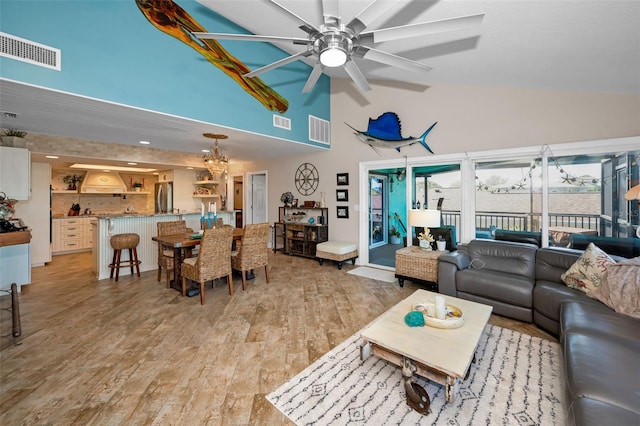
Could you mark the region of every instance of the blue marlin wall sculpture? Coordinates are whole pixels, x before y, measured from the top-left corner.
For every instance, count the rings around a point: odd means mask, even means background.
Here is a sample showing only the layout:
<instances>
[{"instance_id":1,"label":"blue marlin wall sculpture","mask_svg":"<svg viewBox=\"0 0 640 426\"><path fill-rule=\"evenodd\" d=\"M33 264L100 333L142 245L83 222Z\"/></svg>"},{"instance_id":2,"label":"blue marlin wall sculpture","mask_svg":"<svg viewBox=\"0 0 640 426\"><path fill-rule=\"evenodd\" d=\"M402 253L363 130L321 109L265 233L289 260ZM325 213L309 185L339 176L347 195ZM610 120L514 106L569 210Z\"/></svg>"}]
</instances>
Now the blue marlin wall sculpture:
<instances>
[{"instance_id":1,"label":"blue marlin wall sculpture","mask_svg":"<svg viewBox=\"0 0 640 426\"><path fill-rule=\"evenodd\" d=\"M434 123L418 138L413 137L403 138L401 134L401 126L399 118L397 114L392 112L385 112L376 119L369 119L368 128L366 132L357 130L352 126L345 122L345 124L354 130L357 137L363 142L372 147L375 151L379 153L376 147L387 148L395 148L399 153L402 146L408 146L419 143L432 154L434 153L425 141L426 137L437 123Z\"/></svg>"}]
</instances>

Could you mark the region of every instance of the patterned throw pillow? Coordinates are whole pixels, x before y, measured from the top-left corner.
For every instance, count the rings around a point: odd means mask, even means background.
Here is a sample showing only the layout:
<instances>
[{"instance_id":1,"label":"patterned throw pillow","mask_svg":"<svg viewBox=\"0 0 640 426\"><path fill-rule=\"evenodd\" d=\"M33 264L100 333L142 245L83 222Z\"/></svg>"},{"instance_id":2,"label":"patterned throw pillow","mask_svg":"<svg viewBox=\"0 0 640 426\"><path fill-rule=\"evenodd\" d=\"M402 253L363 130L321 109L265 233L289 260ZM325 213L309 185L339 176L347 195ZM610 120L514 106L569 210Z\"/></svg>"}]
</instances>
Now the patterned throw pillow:
<instances>
[{"instance_id":1,"label":"patterned throw pillow","mask_svg":"<svg viewBox=\"0 0 640 426\"><path fill-rule=\"evenodd\" d=\"M590 243L583 254L580 257L561 277L562 281L570 288L576 289L588 293L599 287L608 266L616 262L593 243Z\"/></svg>"}]
</instances>

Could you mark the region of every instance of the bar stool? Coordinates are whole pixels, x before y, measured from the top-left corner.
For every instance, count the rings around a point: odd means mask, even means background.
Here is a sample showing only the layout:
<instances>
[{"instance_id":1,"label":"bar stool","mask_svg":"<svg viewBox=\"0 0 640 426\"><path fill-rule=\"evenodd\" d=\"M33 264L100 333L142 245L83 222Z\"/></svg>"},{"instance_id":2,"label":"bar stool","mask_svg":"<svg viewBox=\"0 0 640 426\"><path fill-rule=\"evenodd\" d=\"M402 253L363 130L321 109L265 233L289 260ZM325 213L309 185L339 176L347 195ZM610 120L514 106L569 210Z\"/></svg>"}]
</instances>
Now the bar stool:
<instances>
[{"instance_id":1,"label":"bar stool","mask_svg":"<svg viewBox=\"0 0 640 426\"><path fill-rule=\"evenodd\" d=\"M110 239L110 244L114 250L112 263L109 266L111 270L110 274L110 278L113 278L114 269L116 273L115 280L117 282L119 278L119 269L123 267L131 267L131 274L133 275L135 266L137 272L137 276L140 277L139 264L142 262L138 260L137 251L137 246L139 243L140 238L138 234L132 233L114 234ZM124 249L129 249L129 261L121 261L121 254Z\"/></svg>"}]
</instances>

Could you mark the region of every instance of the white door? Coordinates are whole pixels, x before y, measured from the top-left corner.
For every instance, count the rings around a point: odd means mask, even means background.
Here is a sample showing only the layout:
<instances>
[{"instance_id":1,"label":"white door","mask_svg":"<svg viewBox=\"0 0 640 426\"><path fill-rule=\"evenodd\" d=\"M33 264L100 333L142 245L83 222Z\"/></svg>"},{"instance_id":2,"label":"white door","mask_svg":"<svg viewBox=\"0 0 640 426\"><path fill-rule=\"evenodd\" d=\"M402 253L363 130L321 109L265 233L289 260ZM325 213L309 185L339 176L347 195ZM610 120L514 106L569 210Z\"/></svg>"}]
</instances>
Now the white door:
<instances>
[{"instance_id":1,"label":"white door","mask_svg":"<svg viewBox=\"0 0 640 426\"><path fill-rule=\"evenodd\" d=\"M260 172L256 173L252 173L248 175L248 181L249 187L247 193L248 200L247 207L245 210L247 219L245 223L249 224L262 223L267 222L267 181L266 172Z\"/></svg>"}]
</instances>

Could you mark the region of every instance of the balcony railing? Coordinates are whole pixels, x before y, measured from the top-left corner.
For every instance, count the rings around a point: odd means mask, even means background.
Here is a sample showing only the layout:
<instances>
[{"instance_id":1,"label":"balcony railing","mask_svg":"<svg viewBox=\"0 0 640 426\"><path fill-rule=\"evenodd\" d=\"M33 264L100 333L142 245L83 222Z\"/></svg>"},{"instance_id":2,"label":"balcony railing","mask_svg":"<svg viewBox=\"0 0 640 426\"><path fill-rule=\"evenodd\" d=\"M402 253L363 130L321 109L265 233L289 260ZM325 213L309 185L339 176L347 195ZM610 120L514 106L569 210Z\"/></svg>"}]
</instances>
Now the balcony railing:
<instances>
[{"instance_id":1,"label":"balcony railing","mask_svg":"<svg viewBox=\"0 0 640 426\"><path fill-rule=\"evenodd\" d=\"M495 212L476 212L476 229L481 230L488 230L494 227L498 229L520 231L539 231L541 228L541 214L537 213L513 212L515 213ZM595 214L553 213L549 213L549 227L569 227L596 230L600 236L600 216ZM460 211L442 210L443 225L460 227Z\"/></svg>"}]
</instances>

